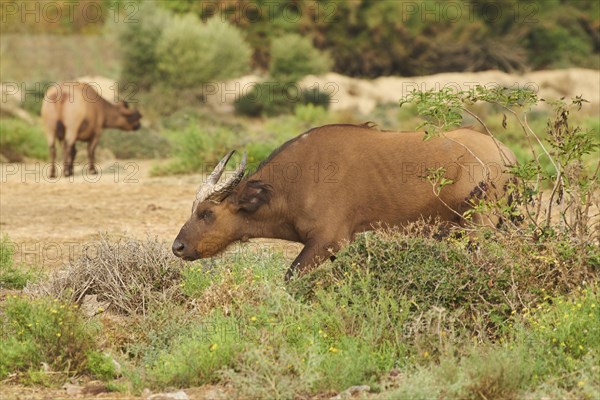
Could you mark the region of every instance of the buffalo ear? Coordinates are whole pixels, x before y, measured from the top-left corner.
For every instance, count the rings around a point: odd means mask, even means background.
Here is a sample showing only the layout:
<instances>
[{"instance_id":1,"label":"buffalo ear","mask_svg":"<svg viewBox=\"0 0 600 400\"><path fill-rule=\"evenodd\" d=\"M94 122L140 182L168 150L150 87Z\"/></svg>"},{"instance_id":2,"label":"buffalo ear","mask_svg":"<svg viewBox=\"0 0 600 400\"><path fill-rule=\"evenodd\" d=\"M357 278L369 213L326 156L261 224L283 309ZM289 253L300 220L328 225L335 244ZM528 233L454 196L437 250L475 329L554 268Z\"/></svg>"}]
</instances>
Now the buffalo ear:
<instances>
[{"instance_id":1,"label":"buffalo ear","mask_svg":"<svg viewBox=\"0 0 600 400\"><path fill-rule=\"evenodd\" d=\"M241 210L249 212L254 212L264 204L268 203L272 194L272 187L269 185L257 180L249 181L239 190L235 200L238 210Z\"/></svg>"}]
</instances>

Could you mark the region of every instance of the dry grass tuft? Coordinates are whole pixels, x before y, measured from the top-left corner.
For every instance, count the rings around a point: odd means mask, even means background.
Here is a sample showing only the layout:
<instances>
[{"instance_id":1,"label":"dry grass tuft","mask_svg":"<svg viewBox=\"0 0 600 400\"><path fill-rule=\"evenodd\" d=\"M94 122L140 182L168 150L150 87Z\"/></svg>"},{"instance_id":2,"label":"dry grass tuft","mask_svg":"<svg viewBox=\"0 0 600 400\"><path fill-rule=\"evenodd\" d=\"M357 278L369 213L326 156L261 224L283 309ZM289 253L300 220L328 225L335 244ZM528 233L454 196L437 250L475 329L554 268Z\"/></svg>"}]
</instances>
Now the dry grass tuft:
<instances>
[{"instance_id":1,"label":"dry grass tuft","mask_svg":"<svg viewBox=\"0 0 600 400\"><path fill-rule=\"evenodd\" d=\"M86 252L77 260L69 264L66 268L51 275L47 281L27 286L25 291L34 296L49 296L66 300L81 304L87 295L97 295L97 302L108 302L111 310L118 313L131 314L145 313L150 302L155 299L181 300L182 294L178 287L181 276L181 261L175 258L164 244L155 239L150 239L143 241L121 238L112 242L109 236L102 235L93 250Z\"/></svg>"}]
</instances>

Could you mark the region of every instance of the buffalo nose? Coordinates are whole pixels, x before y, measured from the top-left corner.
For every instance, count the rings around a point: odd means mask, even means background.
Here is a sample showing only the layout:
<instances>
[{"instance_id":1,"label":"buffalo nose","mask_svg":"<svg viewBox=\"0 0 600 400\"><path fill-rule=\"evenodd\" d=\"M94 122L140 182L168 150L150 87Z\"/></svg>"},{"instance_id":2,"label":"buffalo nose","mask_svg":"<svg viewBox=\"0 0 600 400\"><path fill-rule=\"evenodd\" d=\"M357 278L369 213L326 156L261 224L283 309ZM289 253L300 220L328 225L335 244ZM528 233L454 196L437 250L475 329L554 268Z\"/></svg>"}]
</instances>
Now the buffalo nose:
<instances>
[{"instance_id":1,"label":"buffalo nose","mask_svg":"<svg viewBox=\"0 0 600 400\"><path fill-rule=\"evenodd\" d=\"M177 239L176 239L173 244L172 246L172 250L175 255L177 256L181 256L182 253L185 248L185 246L182 242Z\"/></svg>"}]
</instances>

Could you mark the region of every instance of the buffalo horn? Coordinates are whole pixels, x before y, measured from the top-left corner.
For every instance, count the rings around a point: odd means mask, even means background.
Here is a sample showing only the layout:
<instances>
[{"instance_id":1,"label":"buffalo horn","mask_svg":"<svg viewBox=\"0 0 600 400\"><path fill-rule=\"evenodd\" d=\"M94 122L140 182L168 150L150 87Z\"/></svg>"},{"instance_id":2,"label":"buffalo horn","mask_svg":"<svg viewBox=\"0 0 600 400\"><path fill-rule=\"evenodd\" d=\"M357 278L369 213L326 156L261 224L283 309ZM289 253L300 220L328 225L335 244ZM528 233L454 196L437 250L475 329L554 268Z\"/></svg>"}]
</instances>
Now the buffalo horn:
<instances>
[{"instance_id":1,"label":"buffalo horn","mask_svg":"<svg viewBox=\"0 0 600 400\"><path fill-rule=\"evenodd\" d=\"M207 182L200 187L196 195L194 206L203 201L211 201L215 203L218 203L224 199L239 183L243 177L245 170L247 159L247 155L245 151L241 163L232 176L229 177L221 183L218 182L229 160L235 151L236 150L232 150L222 159L220 161L207 179Z\"/></svg>"}]
</instances>

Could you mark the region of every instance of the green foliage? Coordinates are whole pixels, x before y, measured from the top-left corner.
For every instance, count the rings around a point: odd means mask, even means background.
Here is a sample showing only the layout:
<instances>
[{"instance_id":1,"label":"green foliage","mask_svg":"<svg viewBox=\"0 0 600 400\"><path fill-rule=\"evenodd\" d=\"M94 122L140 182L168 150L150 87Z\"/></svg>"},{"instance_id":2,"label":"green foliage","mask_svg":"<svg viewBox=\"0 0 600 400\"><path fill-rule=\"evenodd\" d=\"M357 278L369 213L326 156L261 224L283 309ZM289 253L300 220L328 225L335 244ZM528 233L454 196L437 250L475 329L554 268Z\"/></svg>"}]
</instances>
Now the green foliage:
<instances>
[{"instance_id":1,"label":"green foliage","mask_svg":"<svg viewBox=\"0 0 600 400\"><path fill-rule=\"evenodd\" d=\"M331 99L330 95L315 88L306 90L301 88L297 83L290 83L284 84L277 82L265 82L256 85L247 93L237 98L234 104L235 110L237 114L252 117L257 117L263 114L270 116L274 116L293 113L299 107L305 105L311 105L319 107L326 110L329 106Z\"/></svg>"},{"instance_id":2,"label":"green foliage","mask_svg":"<svg viewBox=\"0 0 600 400\"><path fill-rule=\"evenodd\" d=\"M117 374L116 367L110 355L108 355L99 351L89 351L87 354L87 368L90 374L99 379L106 381L110 380L116 377Z\"/></svg>"},{"instance_id":3,"label":"green foliage","mask_svg":"<svg viewBox=\"0 0 600 400\"><path fill-rule=\"evenodd\" d=\"M28 282L36 280L38 278L38 274L34 273L32 269L21 266L15 266L13 258L14 254L14 249L13 244L7 235L2 235L0 238L0 288L11 289L22 289Z\"/></svg>"},{"instance_id":4,"label":"green foliage","mask_svg":"<svg viewBox=\"0 0 600 400\"><path fill-rule=\"evenodd\" d=\"M180 17L176 17L172 24L166 27L156 46L157 68L160 74L162 84L179 89L198 86L204 83L232 78L240 75L248 70L251 51L239 30L225 22L221 22L219 18L214 18L203 24L195 15L190 14Z\"/></svg>"},{"instance_id":5,"label":"green foliage","mask_svg":"<svg viewBox=\"0 0 600 400\"><path fill-rule=\"evenodd\" d=\"M331 99L329 94L321 91L317 88L307 89L301 89L297 82L306 75L313 74L320 74L328 71L330 62L328 55L314 48L308 38L293 34L273 39L271 51L271 62L269 72L271 80L254 85L251 90L238 98L234 103L236 114L255 117L265 114L269 116L274 116L293 112L296 106L300 104L313 104L327 109Z\"/></svg>"},{"instance_id":6,"label":"green foliage","mask_svg":"<svg viewBox=\"0 0 600 400\"><path fill-rule=\"evenodd\" d=\"M0 118L0 153L10 161L15 162L23 161L24 157L46 160L48 156L48 148L45 136L40 126L32 125L18 119Z\"/></svg>"},{"instance_id":7,"label":"green foliage","mask_svg":"<svg viewBox=\"0 0 600 400\"><path fill-rule=\"evenodd\" d=\"M161 9L153 2L142 2L136 6L136 22L130 21L117 27L119 43L122 56L122 66L121 81L126 84L133 84L142 89L148 89L155 84L158 78L157 70L159 61L156 54L156 46L165 28L174 25L173 17L167 12ZM108 28L116 28L108 24Z\"/></svg>"},{"instance_id":8,"label":"green foliage","mask_svg":"<svg viewBox=\"0 0 600 400\"><path fill-rule=\"evenodd\" d=\"M321 107L324 109L328 109L331 101L331 96L329 93L322 91L317 88L313 88L303 91L302 102L305 104L310 104Z\"/></svg>"},{"instance_id":9,"label":"green foliage","mask_svg":"<svg viewBox=\"0 0 600 400\"><path fill-rule=\"evenodd\" d=\"M598 177L600 161L596 156L600 144L597 133L593 128L586 129L571 123L570 116L572 112L580 111L587 101L578 96L568 101L546 101L552 108L544 131L540 131L539 126L531 125L528 120L528 111L539 102L534 92L524 89L487 88L478 86L468 91L445 90L421 92L415 91L401 100L400 105L411 103L415 104L418 112L427 119L418 127L424 127L428 138L461 124L463 119L463 113L469 115L482 125L486 134L496 138L495 132L471 109L478 103L491 104L504 112L501 127L507 128L507 114L514 118L524 137L520 140L527 144L528 159L524 159L522 149L518 151L520 163L510 167L517 180L506 188L515 202L512 206L501 202L491 207L507 220L514 220L517 205L528 224L528 232L535 240L558 235L580 243L582 251L596 240L592 234L590 208L597 200ZM591 162L590 168L584 168L588 156ZM552 188L548 195L543 188ZM434 175L431 180L435 185L437 181ZM558 214L552 208L560 210ZM506 154L501 155L506 160Z\"/></svg>"},{"instance_id":10,"label":"green foliage","mask_svg":"<svg viewBox=\"0 0 600 400\"><path fill-rule=\"evenodd\" d=\"M296 82L305 76L311 74L317 75L328 71L330 67L330 61L327 55L314 48L311 42L308 38L295 34L287 34L273 39L271 50L271 59L269 71L271 77L276 80L282 82Z\"/></svg>"},{"instance_id":11,"label":"green foliage","mask_svg":"<svg viewBox=\"0 0 600 400\"><path fill-rule=\"evenodd\" d=\"M87 364L87 352L93 349L95 344L93 336L96 332L89 323L85 323L76 306L54 300L43 298L32 300L12 295L0 304L2 325L2 344L0 348L0 376L4 377L13 372L34 372L39 370L41 363L46 363L52 371L62 373L68 376L86 372Z\"/></svg>"},{"instance_id":12,"label":"green foliage","mask_svg":"<svg viewBox=\"0 0 600 400\"><path fill-rule=\"evenodd\" d=\"M115 129L108 129L103 131L100 142L100 147L107 148L114 154L117 159L127 159L136 158L140 159L161 158L168 156L170 153L170 143L166 138L155 131L146 128L142 128L137 131L127 132Z\"/></svg>"},{"instance_id":13,"label":"green foliage","mask_svg":"<svg viewBox=\"0 0 600 400\"><path fill-rule=\"evenodd\" d=\"M473 336L481 339L497 337L506 326L517 304L528 305L537 304L542 298L541 289L545 287L557 291L567 291L594 274L594 255L587 255L581 260L577 274L564 274L559 272L562 264L574 254L565 252L564 248L575 249L577 245L566 242L552 248L539 249L516 238L511 240L503 239L500 244L497 237L479 238L476 243L479 248L475 254L469 250L468 238L439 241L435 239L407 233L391 231L379 231L360 235L346 248L340 252L329 270L322 268L312 275L294 282L293 291L304 296L315 296L321 290L334 291L345 294L342 304L354 305L361 296L387 293L391 298L400 299L405 298L411 302L410 310L411 316L419 316L425 322L425 326L415 326L412 335L430 345L430 352L438 347L437 338L429 336L428 329L435 325L449 337L459 334L463 337ZM527 261L533 251L540 262ZM547 280L550 276L554 276L551 285ZM428 234L438 234L435 229Z\"/></svg>"},{"instance_id":14,"label":"green foliage","mask_svg":"<svg viewBox=\"0 0 600 400\"><path fill-rule=\"evenodd\" d=\"M218 381L220 370L232 364L235 357L241 348L240 344L235 334L237 327L234 321L228 318L212 318L207 324L200 324L189 330L185 336L178 337L173 340L168 348L159 353L154 363L150 365L147 371L149 382L155 387L178 386L194 386Z\"/></svg>"},{"instance_id":15,"label":"green foliage","mask_svg":"<svg viewBox=\"0 0 600 400\"><path fill-rule=\"evenodd\" d=\"M597 323L600 319L600 293L597 288L589 287L577 291L570 299L560 296L552 297L547 294L538 306L523 315L524 322L516 329L514 340L528 348L540 361L535 364L537 377L541 378L559 371L566 375L577 369L579 363L587 356L600 357L600 327ZM567 387L576 383L571 380L559 383Z\"/></svg>"},{"instance_id":16,"label":"green foliage","mask_svg":"<svg viewBox=\"0 0 600 400\"><path fill-rule=\"evenodd\" d=\"M164 133L171 141L173 145L173 154L175 158L173 161L163 166L158 166L153 169L152 174L157 175L192 173L204 173L212 171L211 167L211 163L216 163L233 147L236 140L236 135L226 127L219 127L212 129L204 129L199 127L196 122L192 122L183 131L168 131Z\"/></svg>"},{"instance_id":17,"label":"green foliage","mask_svg":"<svg viewBox=\"0 0 600 400\"><path fill-rule=\"evenodd\" d=\"M552 398L594 398L600 388L600 380L597 373L600 357L598 319L599 295L596 288L590 287L567 298L561 296L554 298L547 296L534 310L525 312L523 320L496 345L487 344L479 348L472 348L466 356L458 357L451 352L445 353L437 364L421 367L400 381L396 389L381 396L386 399L396 399L463 398L467 399L498 398L539 398L545 396Z\"/></svg>"}]
</instances>

